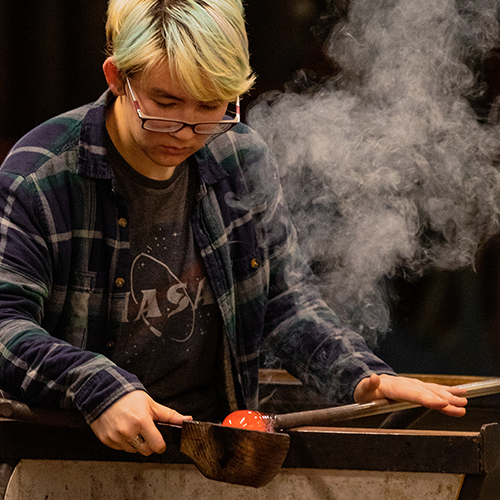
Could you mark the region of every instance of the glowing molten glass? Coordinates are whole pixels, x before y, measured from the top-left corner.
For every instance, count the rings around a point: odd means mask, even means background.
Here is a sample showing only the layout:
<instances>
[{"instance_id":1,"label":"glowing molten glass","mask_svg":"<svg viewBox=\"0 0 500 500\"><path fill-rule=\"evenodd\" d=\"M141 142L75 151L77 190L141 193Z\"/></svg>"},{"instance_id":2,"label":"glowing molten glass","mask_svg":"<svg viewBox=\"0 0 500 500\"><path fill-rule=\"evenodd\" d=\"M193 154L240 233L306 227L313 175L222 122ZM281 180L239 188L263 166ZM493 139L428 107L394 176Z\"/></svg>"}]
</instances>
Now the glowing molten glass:
<instances>
[{"instance_id":1,"label":"glowing molten glass","mask_svg":"<svg viewBox=\"0 0 500 500\"><path fill-rule=\"evenodd\" d=\"M233 427L243 429L267 432L272 432L272 426L270 425L269 416L259 412L247 410L238 410L227 416L222 423L222 426Z\"/></svg>"}]
</instances>

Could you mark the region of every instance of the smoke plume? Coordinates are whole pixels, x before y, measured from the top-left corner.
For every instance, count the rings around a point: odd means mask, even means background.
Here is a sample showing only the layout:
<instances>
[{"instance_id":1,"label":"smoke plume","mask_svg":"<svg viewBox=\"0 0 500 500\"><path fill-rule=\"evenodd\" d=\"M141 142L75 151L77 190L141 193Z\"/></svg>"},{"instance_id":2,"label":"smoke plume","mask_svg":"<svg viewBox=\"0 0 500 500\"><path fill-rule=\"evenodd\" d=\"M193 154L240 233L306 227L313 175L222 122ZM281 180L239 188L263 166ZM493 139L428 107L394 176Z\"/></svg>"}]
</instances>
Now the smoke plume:
<instances>
[{"instance_id":1,"label":"smoke plume","mask_svg":"<svg viewBox=\"0 0 500 500\"><path fill-rule=\"evenodd\" d=\"M342 319L369 339L391 327L384 282L395 275L415 280L430 269L456 269L472 265L480 244L499 230L500 196L500 175L496 165L500 152L500 131L498 127L481 121L471 104L480 99L483 91L480 75L482 62L499 41L498 17L500 0L455 1L451 0L351 0L347 15L332 26L326 46L327 53L341 68L340 73L320 84L305 85L302 91L275 91L258 100L248 112L248 122L265 138L278 160L284 189L305 255L320 277L324 297Z\"/></svg>"}]
</instances>

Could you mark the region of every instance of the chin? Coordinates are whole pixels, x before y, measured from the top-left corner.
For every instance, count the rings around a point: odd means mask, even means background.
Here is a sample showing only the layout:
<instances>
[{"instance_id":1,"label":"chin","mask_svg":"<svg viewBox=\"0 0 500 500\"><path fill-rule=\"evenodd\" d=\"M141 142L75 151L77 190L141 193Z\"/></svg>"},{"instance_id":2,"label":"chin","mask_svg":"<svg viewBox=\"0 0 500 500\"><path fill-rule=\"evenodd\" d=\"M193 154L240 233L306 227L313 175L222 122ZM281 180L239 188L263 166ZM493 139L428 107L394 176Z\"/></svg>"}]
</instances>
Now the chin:
<instances>
[{"instance_id":1,"label":"chin","mask_svg":"<svg viewBox=\"0 0 500 500\"><path fill-rule=\"evenodd\" d=\"M182 163L188 158L186 156L185 158L173 160L156 161L155 163L159 166L165 168L172 168L176 167Z\"/></svg>"},{"instance_id":2,"label":"chin","mask_svg":"<svg viewBox=\"0 0 500 500\"><path fill-rule=\"evenodd\" d=\"M178 156L174 156L166 154L156 153L146 155L154 163L160 167L168 168L172 168L177 166L187 159L189 157L186 155Z\"/></svg>"}]
</instances>

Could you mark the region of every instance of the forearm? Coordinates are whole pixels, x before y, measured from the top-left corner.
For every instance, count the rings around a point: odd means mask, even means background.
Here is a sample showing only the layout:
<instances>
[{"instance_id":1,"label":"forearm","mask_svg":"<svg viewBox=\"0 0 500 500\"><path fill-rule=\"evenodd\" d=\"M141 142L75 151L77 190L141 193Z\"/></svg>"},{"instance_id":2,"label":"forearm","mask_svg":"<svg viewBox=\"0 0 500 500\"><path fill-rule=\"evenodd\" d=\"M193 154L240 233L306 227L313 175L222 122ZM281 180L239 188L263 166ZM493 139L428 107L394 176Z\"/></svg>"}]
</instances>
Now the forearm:
<instances>
[{"instance_id":1,"label":"forearm","mask_svg":"<svg viewBox=\"0 0 500 500\"><path fill-rule=\"evenodd\" d=\"M360 381L373 373L382 374L394 374L393 370L375 355L368 347L362 336L343 326L337 317L324 301L314 283L314 276L302 258L295 237L295 233L292 226L283 251L275 254L275 258L271 260L270 288L268 312L266 319L268 348L282 361L282 366L308 386L321 394L332 404L352 403L355 388Z\"/></svg>"},{"instance_id":2,"label":"forearm","mask_svg":"<svg viewBox=\"0 0 500 500\"><path fill-rule=\"evenodd\" d=\"M127 393L144 388L135 376L121 369L104 356L80 349L58 339L52 337L35 323L24 320L9 320L0 326L0 387L13 396L34 405L55 406L66 408L76 408L81 411L89 423L97 418L116 401Z\"/></svg>"},{"instance_id":3,"label":"forearm","mask_svg":"<svg viewBox=\"0 0 500 500\"><path fill-rule=\"evenodd\" d=\"M320 394L331 404L348 404L353 402L354 391L359 382L373 373L380 374L395 374L391 368L372 353L361 336L335 323L332 313L320 304L311 303L276 328L268 338L268 344L273 353L282 361L282 366L307 386Z\"/></svg>"}]
</instances>

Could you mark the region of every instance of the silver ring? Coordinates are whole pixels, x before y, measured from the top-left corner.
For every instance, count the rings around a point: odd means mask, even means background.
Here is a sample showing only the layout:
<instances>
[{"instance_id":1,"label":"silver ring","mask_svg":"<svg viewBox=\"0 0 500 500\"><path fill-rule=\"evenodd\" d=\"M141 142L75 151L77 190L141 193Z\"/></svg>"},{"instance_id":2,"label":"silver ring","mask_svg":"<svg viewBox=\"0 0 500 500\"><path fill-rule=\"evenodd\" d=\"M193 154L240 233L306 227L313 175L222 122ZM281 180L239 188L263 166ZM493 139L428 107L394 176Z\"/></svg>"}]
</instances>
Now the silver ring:
<instances>
[{"instance_id":1,"label":"silver ring","mask_svg":"<svg viewBox=\"0 0 500 500\"><path fill-rule=\"evenodd\" d=\"M140 447L145 441L143 437L139 434L131 441L129 441L129 443L132 447L136 449Z\"/></svg>"}]
</instances>

